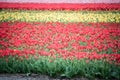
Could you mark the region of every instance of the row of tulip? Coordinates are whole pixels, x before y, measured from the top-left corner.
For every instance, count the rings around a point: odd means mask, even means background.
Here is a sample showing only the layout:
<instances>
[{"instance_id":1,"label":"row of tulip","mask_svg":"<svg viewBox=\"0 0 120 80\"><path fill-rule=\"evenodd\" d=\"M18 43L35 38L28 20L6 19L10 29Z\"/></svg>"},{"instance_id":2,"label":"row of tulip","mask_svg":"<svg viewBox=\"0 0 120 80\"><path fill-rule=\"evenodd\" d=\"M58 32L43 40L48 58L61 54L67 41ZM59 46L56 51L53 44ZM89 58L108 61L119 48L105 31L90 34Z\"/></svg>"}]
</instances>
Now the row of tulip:
<instances>
[{"instance_id":1,"label":"row of tulip","mask_svg":"<svg viewBox=\"0 0 120 80\"><path fill-rule=\"evenodd\" d=\"M58 76L62 78L63 77L71 78L77 75L88 78L93 79L97 77L97 78L110 79L115 79L119 80L120 78L120 53L120 23L71 23L49 22L20 22L16 21L18 22L1 22L0 25L0 73L28 73L28 75L32 73L45 74L55 77Z\"/></svg>"},{"instance_id":2,"label":"row of tulip","mask_svg":"<svg viewBox=\"0 0 120 80\"><path fill-rule=\"evenodd\" d=\"M119 23L120 21L120 16L119 18L120 14L119 11L70 11L72 10L68 11L47 11L49 10L41 11L35 11L31 10L33 11L29 10L31 11L27 10L29 11L19 10L1 10L0 13L0 20L1 22L6 21L12 21L12 22L16 21L20 20L18 21L33 22L58 22L56 21L61 22L114 22Z\"/></svg>"},{"instance_id":3,"label":"row of tulip","mask_svg":"<svg viewBox=\"0 0 120 80\"><path fill-rule=\"evenodd\" d=\"M115 3L111 4L107 4L99 3L95 4L97 3L93 3L89 4L91 3L87 4L88 3L84 4L73 4L65 3L67 4L63 3L59 4L51 3L53 4L45 3L6 3L0 2L0 8L11 9L22 9L37 10L120 10L120 4Z\"/></svg>"},{"instance_id":4,"label":"row of tulip","mask_svg":"<svg viewBox=\"0 0 120 80\"><path fill-rule=\"evenodd\" d=\"M28 55L31 54L35 55L37 53L41 55L39 56L51 56L55 58L57 53L58 58L59 57L61 57L65 59L68 58L72 59L71 60L75 58L79 59L84 58L89 58L90 60L95 59L101 60L101 59L105 58L110 60L111 61L116 61L116 63L120 63L120 54L120 24L118 23L88 23L90 24L84 23L70 23L66 24L57 22L40 23L40 22L33 23L25 22L16 22L12 23L8 22L4 22L0 24L0 46L1 44L0 56L3 57L11 55L15 55L24 56L28 58Z\"/></svg>"}]
</instances>

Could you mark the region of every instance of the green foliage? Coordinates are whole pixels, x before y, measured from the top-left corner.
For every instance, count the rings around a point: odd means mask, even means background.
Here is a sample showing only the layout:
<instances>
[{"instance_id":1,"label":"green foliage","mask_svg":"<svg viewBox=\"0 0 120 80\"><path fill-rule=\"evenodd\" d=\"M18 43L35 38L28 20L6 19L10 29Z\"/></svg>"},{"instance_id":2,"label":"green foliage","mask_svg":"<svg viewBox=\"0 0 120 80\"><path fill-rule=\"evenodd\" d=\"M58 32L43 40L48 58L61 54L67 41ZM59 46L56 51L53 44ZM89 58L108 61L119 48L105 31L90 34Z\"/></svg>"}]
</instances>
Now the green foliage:
<instances>
[{"instance_id":1,"label":"green foliage","mask_svg":"<svg viewBox=\"0 0 120 80\"><path fill-rule=\"evenodd\" d=\"M98 78L107 79L120 79L120 66L115 66L114 64L110 64L106 62L103 60L95 60L87 62L86 61L85 59L79 60L76 59L72 61L68 59L64 60L65 59L59 58L53 59L49 57L41 57L37 60L32 57L27 60L24 57L22 61L19 59L17 61L15 57L8 56L10 57L2 58L0 58L0 73L25 73L29 76L31 73L44 74L54 77L62 77L60 78L64 77L71 78L78 75L78 76L85 77L86 77L90 79ZM8 62L6 62L6 59L8 59Z\"/></svg>"},{"instance_id":2,"label":"green foliage","mask_svg":"<svg viewBox=\"0 0 120 80\"><path fill-rule=\"evenodd\" d=\"M82 46L87 46L87 43L85 42L80 41L79 44Z\"/></svg>"},{"instance_id":3,"label":"green foliage","mask_svg":"<svg viewBox=\"0 0 120 80\"><path fill-rule=\"evenodd\" d=\"M113 53L112 48L109 48L107 51L108 54L112 54Z\"/></svg>"}]
</instances>

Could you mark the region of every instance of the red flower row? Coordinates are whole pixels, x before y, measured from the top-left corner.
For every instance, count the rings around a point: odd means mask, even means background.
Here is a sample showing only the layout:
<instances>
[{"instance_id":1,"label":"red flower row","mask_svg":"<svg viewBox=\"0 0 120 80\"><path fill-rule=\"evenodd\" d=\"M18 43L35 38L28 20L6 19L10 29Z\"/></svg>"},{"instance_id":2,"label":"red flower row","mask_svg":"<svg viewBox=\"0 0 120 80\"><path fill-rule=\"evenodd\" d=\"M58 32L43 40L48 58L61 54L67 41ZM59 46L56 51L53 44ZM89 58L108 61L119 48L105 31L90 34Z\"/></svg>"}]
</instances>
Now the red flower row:
<instances>
[{"instance_id":1,"label":"red flower row","mask_svg":"<svg viewBox=\"0 0 120 80\"><path fill-rule=\"evenodd\" d=\"M89 4L91 3L83 4L71 4L65 3L67 4L63 3L59 4L55 3L50 4L48 3L6 3L0 2L0 8L2 8L9 9L7 8L14 9L26 9L35 10L33 9L40 10L62 10L60 9L65 10L120 10L120 4L116 4L114 3L115 4L110 4L96 3L92 4L94 3Z\"/></svg>"},{"instance_id":2,"label":"red flower row","mask_svg":"<svg viewBox=\"0 0 120 80\"><path fill-rule=\"evenodd\" d=\"M27 60L30 56L34 56L36 60L37 58L38 60L39 56L49 56L54 58L54 59L58 58L62 58L66 60L67 59L72 59L70 60L78 59L78 60L86 58L86 59L93 60L100 60L104 59L105 60L111 64L114 62L117 66L118 65L120 64L120 54L98 54L95 52L88 53L84 52L76 52L78 53L73 52L69 52L65 50L60 50L61 53L58 54L58 56L56 56L56 52L55 52L52 50L49 52L41 50L39 51L32 49L34 50L25 50L27 49L21 50L17 50L9 49L9 48L4 50L0 50L0 57L13 56L17 57L15 58L19 57L22 58L20 57L25 57ZM40 55L36 56L36 54L37 53Z\"/></svg>"},{"instance_id":3,"label":"red flower row","mask_svg":"<svg viewBox=\"0 0 120 80\"><path fill-rule=\"evenodd\" d=\"M1 48L0 52L0 56L2 57L12 55L16 55L28 57L30 54L34 55L37 53L41 55L39 56L51 56L55 58L57 53L59 55L56 57L61 57L65 59L67 58L74 59L74 57L78 59L85 58L87 58L91 60L94 59L104 59L104 58L109 61L118 61L116 62L120 63L120 54L120 24L118 23L69 23L67 24L56 22L41 23L37 22L35 23L19 22L12 23L8 22L4 22L0 24L0 48Z\"/></svg>"}]
</instances>

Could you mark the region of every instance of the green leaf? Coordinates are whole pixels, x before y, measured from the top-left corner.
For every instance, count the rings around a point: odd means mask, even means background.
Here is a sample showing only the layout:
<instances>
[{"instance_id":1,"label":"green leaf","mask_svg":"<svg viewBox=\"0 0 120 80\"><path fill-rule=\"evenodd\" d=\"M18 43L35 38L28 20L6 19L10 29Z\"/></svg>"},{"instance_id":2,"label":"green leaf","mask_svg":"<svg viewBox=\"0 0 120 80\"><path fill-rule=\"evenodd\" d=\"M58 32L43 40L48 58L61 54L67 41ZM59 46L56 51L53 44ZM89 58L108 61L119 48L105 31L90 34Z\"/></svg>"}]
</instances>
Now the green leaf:
<instances>
[{"instance_id":1,"label":"green leaf","mask_svg":"<svg viewBox=\"0 0 120 80\"><path fill-rule=\"evenodd\" d=\"M108 54L112 54L113 53L112 48L109 48L107 51Z\"/></svg>"},{"instance_id":2,"label":"green leaf","mask_svg":"<svg viewBox=\"0 0 120 80\"><path fill-rule=\"evenodd\" d=\"M87 46L87 43L82 41L81 41L78 43L82 46Z\"/></svg>"},{"instance_id":3,"label":"green leaf","mask_svg":"<svg viewBox=\"0 0 120 80\"><path fill-rule=\"evenodd\" d=\"M32 73L27 73L26 76L30 76L31 74Z\"/></svg>"},{"instance_id":4,"label":"green leaf","mask_svg":"<svg viewBox=\"0 0 120 80\"><path fill-rule=\"evenodd\" d=\"M118 76L117 75L117 72L112 72L111 76L114 77Z\"/></svg>"},{"instance_id":5,"label":"green leaf","mask_svg":"<svg viewBox=\"0 0 120 80\"><path fill-rule=\"evenodd\" d=\"M60 76L62 77L66 77L66 74L61 74Z\"/></svg>"}]
</instances>

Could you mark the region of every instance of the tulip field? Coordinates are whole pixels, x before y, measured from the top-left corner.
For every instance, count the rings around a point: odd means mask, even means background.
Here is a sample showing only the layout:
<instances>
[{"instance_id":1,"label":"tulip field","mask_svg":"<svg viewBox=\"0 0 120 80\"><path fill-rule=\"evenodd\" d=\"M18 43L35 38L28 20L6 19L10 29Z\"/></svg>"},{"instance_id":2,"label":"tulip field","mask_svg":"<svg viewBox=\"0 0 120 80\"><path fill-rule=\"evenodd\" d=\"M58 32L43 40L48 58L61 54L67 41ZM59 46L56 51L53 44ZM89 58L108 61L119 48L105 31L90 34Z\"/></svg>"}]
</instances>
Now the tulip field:
<instances>
[{"instance_id":1,"label":"tulip field","mask_svg":"<svg viewBox=\"0 0 120 80\"><path fill-rule=\"evenodd\" d=\"M0 73L13 73L11 74L19 73L32 74L30 73L42 74L47 75L53 77L58 77L62 78L63 77L67 78L80 77L84 77L93 80L96 78L107 80L120 80L120 4L100 4L101 6L94 4L78 5L72 4L71 6L66 4L57 5L53 4L52 5L48 4L21 4L12 4L1 3L0 8Z\"/></svg>"}]
</instances>

